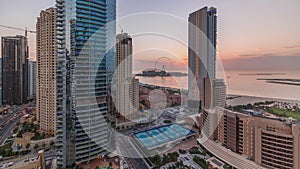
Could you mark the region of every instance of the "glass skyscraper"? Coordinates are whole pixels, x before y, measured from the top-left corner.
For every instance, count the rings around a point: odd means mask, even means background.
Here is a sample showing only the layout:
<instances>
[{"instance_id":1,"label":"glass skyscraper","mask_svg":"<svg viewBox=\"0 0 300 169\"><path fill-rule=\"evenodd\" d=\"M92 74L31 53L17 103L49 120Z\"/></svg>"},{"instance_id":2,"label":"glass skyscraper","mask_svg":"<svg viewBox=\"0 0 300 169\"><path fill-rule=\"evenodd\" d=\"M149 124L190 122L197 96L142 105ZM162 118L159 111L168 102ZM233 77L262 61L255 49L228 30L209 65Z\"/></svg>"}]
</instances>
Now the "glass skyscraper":
<instances>
[{"instance_id":1,"label":"glass skyscraper","mask_svg":"<svg viewBox=\"0 0 300 169\"><path fill-rule=\"evenodd\" d=\"M115 19L115 0L111 1L101 0L56 0L57 14L57 74L57 125L56 129L57 161L58 168L64 168L75 164L87 162L103 155L107 154L111 143L110 136L111 118L109 118L110 102L109 104L108 69L110 66L107 62L108 57L114 57L114 53L108 56L108 45L113 43L110 36L115 33L115 26L107 26L107 23Z\"/></svg>"},{"instance_id":2,"label":"glass skyscraper","mask_svg":"<svg viewBox=\"0 0 300 169\"><path fill-rule=\"evenodd\" d=\"M217 41L216 43L217 33L217 9L213 7L209 8L205 7L201 9L194 12L189 15L189 36L188 44L189 48L188 53L189 79L188 83L189 95L189 107L196 109L202 109L205 96L205 90L204 79L208 78L212 79L215 78L216 72L216 49Z\"/></svg>"}]
</instances>

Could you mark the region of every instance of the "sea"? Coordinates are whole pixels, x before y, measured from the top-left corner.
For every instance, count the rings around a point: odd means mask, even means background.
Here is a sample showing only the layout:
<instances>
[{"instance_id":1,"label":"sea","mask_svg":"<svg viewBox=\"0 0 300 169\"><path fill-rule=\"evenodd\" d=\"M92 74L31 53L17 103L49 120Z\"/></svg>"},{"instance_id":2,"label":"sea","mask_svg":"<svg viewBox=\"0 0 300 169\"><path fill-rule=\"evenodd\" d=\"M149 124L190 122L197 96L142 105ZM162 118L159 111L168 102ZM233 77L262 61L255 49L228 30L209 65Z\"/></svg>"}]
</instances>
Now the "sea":
<instances>
[{"instance_id":1,"label":"sea","mask_svg":"<svg viewBox=\"0 0 300 169\"><path fill-rule=\"evenodd\" d=\"M300 80L300 70L278 71L265 71L233 70L229 70L222 73L216 78L222 78L225 80L227 87L227 94L249 96L253 96L258 97L283 99L300 101L300 85L277 84L273 83L268 83L264 80L257 80L260 79L296 79ZM173 76L175 77L137 77L140 81L142 83L161 86L168 87L183 89L188 89L188 76L183 76L179 77Z\"/></svg>"}]
</instances>

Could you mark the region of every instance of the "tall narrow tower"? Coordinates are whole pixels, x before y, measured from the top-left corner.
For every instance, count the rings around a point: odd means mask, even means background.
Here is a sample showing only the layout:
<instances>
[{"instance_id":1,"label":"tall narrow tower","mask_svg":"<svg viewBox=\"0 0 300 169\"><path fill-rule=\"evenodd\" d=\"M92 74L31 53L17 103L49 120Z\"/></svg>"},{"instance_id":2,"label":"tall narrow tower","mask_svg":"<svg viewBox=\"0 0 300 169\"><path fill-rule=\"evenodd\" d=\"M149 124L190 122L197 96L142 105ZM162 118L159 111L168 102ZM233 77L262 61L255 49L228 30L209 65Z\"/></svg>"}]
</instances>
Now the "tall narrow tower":
<instances>
[{"instance_id":1,"label":"tall narrow tower","mask_svg":"<svg viewBox=\"0 0 300 169\"><path fill-rule=\"evenodd\" d=\"M55 135L56 131L56 8L50 8L40 12L40 16L37 18L37 22L36 26L37 34L36 38L37 40L37 48L36 46L37 54L37 78L36 93L37 115L40 127L40 131L45 133L49 135Z\"/></svg>"},{"instance_id":2,"label":"tall narrow tower","mask_svg":"<svg viewBox=\"0 0 300 169\"><path fill-rule=\"evenodd\" d=\"M190 14L189 19L189 49L188 53L189 75L189 106L199 110L203 108L203 103L205 96L204 78L215 78L216 72L216 48L217 26L217 9L212 7L210 8L205 7L201 9Z\"/></svg>"},{"instance_id":3,"label":"tall narrow tower","mask_svg":"<svg viewBox=\"0 0 300 169\"><path fill-rule=\"evenodd\" d=\"M56 144L57 164L59 168L65 168L74 164L83 163L88 163L89 161L107 154L110 142L109 138L110 118L108 118L108 95L109 91L108 87L107 56L107 51L108 39L113 39L107 36L109 31L107 24L111 17L115 17L111 11L115 12L115 0L109 0L109 5L107 0L56 0L57 16L56 26L57 32L56 41L57 39L56 80L57 103Z\"/></svg>"},{"instance_id":4,"label":"tall narrow tower","mask_svg":"<svg viewBox=\"0 0 300 169\"><path fill-rule=\"evenodd\" d=\"M116 67L117 65L116 74L116 106L117 110L124 118L125 119L131 114L138 108L138 87L139 83L138 80L133 78L132 73L132 56L133 48L132 39L127 33L117 34L116 51Z\"/></svg>"}]
</instances>

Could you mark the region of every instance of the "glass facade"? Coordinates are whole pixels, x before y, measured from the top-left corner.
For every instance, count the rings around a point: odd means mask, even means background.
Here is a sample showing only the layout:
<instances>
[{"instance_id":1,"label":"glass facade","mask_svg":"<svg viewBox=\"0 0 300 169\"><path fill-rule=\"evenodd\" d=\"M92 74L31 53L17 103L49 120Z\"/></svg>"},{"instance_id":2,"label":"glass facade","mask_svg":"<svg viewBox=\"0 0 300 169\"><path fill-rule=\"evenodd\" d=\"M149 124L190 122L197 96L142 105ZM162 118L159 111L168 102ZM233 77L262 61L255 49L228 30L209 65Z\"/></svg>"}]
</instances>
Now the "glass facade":
<instances>
[{"instance_id":1,"label":"glass facade","mask_svg":"<svg viewBox=\"0 0 300 169\"><path fill-rule=\"evenodd\" d=\"M57 163L58 167L63 168L80 163L84 163L106 154L110 143L109 138L110 119L108 117L108 96L109 92L108 85L108 72L107 55L109 40L109 34L113 34L113 30L109 29L107 25L109 19L116 15L107 14L115 12L115 5L110 4L105 0L56 0L57 14L57 109L57 129L56 133L57 141Z\"/></svg>"}]
</instances>

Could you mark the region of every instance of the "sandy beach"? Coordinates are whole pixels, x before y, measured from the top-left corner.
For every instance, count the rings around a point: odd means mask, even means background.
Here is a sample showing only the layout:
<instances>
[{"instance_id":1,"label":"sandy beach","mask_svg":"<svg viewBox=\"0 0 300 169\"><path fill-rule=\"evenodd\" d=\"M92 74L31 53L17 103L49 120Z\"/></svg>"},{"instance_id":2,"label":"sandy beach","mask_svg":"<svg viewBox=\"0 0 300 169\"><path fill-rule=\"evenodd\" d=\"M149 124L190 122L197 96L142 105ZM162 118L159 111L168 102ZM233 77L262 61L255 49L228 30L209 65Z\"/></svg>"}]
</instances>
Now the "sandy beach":
<instances>
[{"instance_id":1,"label":"sandy beach","mask_svg":"<svg viewBox=\"0 0 300 169\"><path fill-rule=\"evenodd\" d=\"M296 103L300 104L300 101L298 100L292 100L276 98L267 98L251 96L239 95L228 94L227 97L227 105L233 106L240 105L253 104L257 102L273 101L282 102L292 103Z\"/></svg>"}]
</instances>

